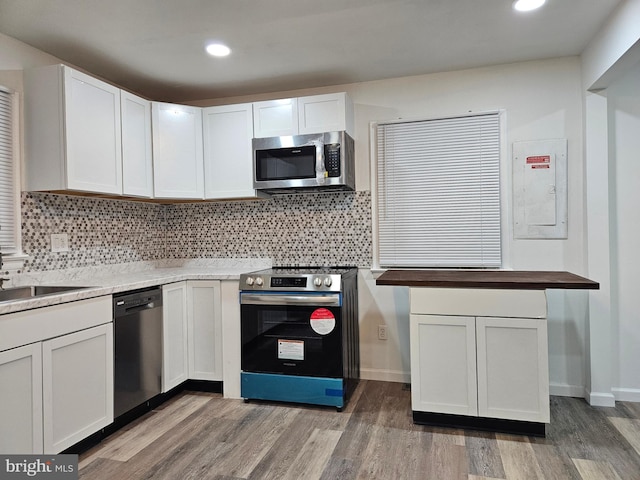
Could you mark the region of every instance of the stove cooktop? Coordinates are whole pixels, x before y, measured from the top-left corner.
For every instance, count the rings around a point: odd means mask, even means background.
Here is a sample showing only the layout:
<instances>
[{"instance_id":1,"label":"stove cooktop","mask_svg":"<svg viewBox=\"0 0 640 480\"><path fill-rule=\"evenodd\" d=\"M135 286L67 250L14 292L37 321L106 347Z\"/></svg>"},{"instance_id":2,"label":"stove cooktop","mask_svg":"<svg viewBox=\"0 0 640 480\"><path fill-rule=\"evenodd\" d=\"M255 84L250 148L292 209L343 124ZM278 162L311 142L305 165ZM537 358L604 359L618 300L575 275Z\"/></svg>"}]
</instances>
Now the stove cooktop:
<instances>
[{"instance_id":1,"label":"stove cooktop","mask_svg":"<svg viewBox=\"0 0 640 480\"><path fill-rule=\"evenodd\" d=\"M261 273L275 275L323 274L331 275L334 274L342 274L346 273L358 267L348 266L279 266L259 271ZM258 273L257 271L252 273Z\"/></svg>"},{"instance_id":2,"label":"stove cooktop","mask_svg":"<svg viewBox=\"0 0 640 480\"><path fill-rule=\"evenodd\" d=\"M347 266L313 266L309 267L303 266L280 266L240 275L240 291L294 291L340 292L343 278L357 275L357 267Z\"/></svg>"}]
</instances>

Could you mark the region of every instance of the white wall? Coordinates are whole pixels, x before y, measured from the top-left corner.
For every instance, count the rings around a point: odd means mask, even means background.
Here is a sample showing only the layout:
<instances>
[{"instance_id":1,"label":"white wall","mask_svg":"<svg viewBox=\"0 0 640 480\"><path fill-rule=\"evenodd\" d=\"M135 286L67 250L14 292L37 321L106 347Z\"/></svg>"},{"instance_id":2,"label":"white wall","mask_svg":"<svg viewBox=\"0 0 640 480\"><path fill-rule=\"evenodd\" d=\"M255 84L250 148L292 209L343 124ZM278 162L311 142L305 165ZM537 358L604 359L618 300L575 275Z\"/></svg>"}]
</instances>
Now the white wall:
<instances>
[{"instance_id":1,"label":"white wall","mask_svg":"<svg viewBox=\"0 0 640 480\"><path fill-rule=\"evenodd\" d=\"M23 92L22 81L22 70L38 66L61 63L59 59L27 45L12 38L0 33L0 84L19 92Z\"/></svg>"},{"instance_id":2,"label":"white wall","mask_svg":"<svg viewBox=\"0 0 640 480\"><path fill-rule=\"evenodd\" d=\"M585 90L592 90L605 88L614 80L625 74L640 60L640 46L637 42L640 38L640 0L624 0L619 4L605 24L590 42L582 54L583 72L583 85Z\"/></svg>"},{"instance_id":3,"label":"white wall","mask_svg":"<svg viewBox=\"0 0 640 480\"><path fill-rule=\"evenodd\" d=\"M630 220L627 204L637 203L637 189L625 175L636 173L628 159L634 155L637 159L635 139L637 135L637 66L640 61L640 0L623 0L584 51L582 57L585 116L585 145L587 225L587 263L590 276L600 281L600 289L591 293L589 300L589 321L587 327L588 364L587 397L592 405L613 406L616 400L640 401L638 354L632 348L637 330L633 325L633 304L628 299L637 288L627 272L637 266L637 253L627 245L627 237L634 239L637 215ZM626 198L621 198L618 188L626 192Z\"/></svg>"},{"instance_id":4,"label":"white wall","mask_svg":"<svg viewBox=\"0 0 640 480\"><path fill-rule=\"evenodd\" d=\"M637 274L640 269L640 215L638 204L638 188L640 177L640 62L632 71L609 86L607 93L609 116L610 146L609 169L610 186L611 238L612 325L615 333L613 337L614 373L613 390L616 398L640 401L640 312L637 301L638 291Z\"/></svg>"}]
</instances>

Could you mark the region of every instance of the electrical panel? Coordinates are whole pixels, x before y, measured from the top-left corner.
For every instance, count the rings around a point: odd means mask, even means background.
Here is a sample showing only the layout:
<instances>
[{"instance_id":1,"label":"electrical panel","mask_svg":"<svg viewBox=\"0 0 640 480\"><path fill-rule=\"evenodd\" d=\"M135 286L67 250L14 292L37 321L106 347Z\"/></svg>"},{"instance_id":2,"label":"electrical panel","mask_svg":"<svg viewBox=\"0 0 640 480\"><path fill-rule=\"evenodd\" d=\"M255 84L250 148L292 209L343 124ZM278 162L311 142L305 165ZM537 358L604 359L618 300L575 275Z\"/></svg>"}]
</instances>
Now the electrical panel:
<instances>
[{"instance_id":1,"label":"electrical panel","mask_svg":"<svg viewBox=\"0 0 640 480\"><path fill-rule=\"evenodd\" d=\"M567 139L551 139L513 143L513 189L514 211L514 239L567 239Z\"/></svg>"}]
</instances>

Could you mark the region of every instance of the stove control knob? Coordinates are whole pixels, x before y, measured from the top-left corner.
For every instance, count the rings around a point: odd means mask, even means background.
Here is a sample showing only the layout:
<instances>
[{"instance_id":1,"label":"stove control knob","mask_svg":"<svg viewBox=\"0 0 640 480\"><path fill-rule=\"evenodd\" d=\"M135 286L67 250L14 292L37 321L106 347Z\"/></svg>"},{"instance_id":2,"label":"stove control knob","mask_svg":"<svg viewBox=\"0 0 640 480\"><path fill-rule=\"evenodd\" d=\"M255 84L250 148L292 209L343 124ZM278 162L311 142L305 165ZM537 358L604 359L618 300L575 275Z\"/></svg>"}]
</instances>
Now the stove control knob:
<instances>
[{"instance_id":1,"label":"stove control knob","mask_svg":"<svg viewBox=\"0 0 640 480\"><path fill-rule=\"evenodd\" d=\"M318 287L322 286L322 279L319 277L315 277L313 282L316 287Z\"/></svg>"},{"instance_id":2,"label":"stove control knob","mask_svg":"<svg viewBox=\"0 0 640 480\"><path fill-rule=\"evenodd\" d=\"M250 286L252 286L254 283L254 278L252 277L247 277L246 280L246 284Z\"/></svg>"},{"instance_id":3,"label":"stove control knob","mask_svg":"<svg viewBox=\"0 0 640 480\"><path fill-rule=\"evenodd\" d=\"M255 281L255 282L257 286L261 286L263 285L263 281L262 277L257 277Z\"/></svg>"},{"instance_id":4,"label":"stove control knob","mask_svg":"<svg viewBox=\"0 0 640 480\"><path fill-rule=\"evenodd\" d=\"M324 284L326 287L330 287L332 285L332 281L331 277L325 277L324 282Z\"/></svg>"}]
</instances>

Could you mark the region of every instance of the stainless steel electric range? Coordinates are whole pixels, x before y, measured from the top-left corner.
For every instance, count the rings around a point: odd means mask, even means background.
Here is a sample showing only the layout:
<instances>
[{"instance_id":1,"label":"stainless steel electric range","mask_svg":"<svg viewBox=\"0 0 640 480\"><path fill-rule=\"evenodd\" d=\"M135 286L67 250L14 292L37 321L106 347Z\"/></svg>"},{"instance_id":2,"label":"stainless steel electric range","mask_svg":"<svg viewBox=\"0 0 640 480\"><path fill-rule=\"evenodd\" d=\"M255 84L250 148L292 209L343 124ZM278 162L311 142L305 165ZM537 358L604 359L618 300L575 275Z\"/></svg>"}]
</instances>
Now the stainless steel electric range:
<instances>
[{"instance_id":1,"label":"stainless steel electric range","mask_svg":"<svg viewBox=\"0 0 640 480\"><path fill-rule=\"evenodd\" d=\"M334 406L339 410L343 408L358 382L360 374L357 286L357 267L277 267L240 275L241 330L241 395L245 400L256 399Z\"/></svg>"}]
</instances>

